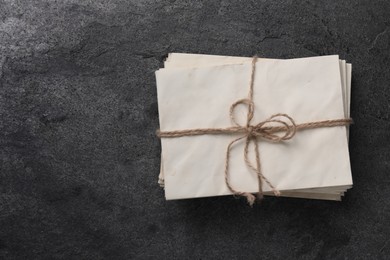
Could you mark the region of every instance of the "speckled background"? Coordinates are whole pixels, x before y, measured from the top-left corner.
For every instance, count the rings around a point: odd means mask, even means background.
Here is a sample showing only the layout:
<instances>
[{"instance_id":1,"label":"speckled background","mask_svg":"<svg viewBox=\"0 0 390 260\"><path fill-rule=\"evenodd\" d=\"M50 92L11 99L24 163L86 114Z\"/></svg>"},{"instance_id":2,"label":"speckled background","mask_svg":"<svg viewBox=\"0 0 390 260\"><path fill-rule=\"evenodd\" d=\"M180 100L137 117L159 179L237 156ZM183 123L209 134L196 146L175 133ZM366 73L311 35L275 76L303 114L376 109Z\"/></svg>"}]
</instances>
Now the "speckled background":
<instances>
[{"instance_id":1,"label":"speckled background","mask_svg":"<svg viewBox=\"0 0 390 260\"><path fill-rule=\"evenodd\" d=\"M184 1L43 0L0 0L0 259L303 259L390 259L390 39L390 2L386 0L332 1ZM352 116L356 122L351 129L350 152L355 186L341 203L282 198L267 198L262 205L250 209L243 200L225 197L166 202L162 191L157 184L160 156L160 144L154 133L158 126L157 98L154 74L169 52L186 52L229 55L250 56L256 53L263 57L286 58L331 54L337 54L353 64Z\"/></svg>"}]
</instances>

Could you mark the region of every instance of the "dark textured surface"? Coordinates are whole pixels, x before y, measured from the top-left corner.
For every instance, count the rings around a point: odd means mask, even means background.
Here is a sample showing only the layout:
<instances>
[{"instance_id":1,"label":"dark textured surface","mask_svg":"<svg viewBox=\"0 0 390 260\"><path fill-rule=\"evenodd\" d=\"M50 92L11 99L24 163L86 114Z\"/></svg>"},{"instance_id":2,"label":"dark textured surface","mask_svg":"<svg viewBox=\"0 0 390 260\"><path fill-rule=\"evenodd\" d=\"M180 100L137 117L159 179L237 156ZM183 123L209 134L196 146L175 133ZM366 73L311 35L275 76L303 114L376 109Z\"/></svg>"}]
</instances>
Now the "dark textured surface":
<instances>
[{"instance_id":1,"label":"dark textured surface","mask_svg":"<svg viewBox=\"0 0 390 260\"><path fill-rule=\"evenodd\" d=\"M0 259L71 259L192 258L196 259L223 258L227 259L260 258L284 259L293 258L315 259L332 258L367 259L390 258L390 45L390 1L380 1L235 1L88 1L66 0L61 1L37 0L32 1L0 0ZM250 56L256 53L264 57L285 58L330 54L339 54L353 64L352 116L356 124L351 128L350 151L355 186L341 203L280 198L268 198L263 205L250 209L243 200L226 197L166 202L162 191L156 183L159 170L160 144L153 132L159 127L154 73L169 52L182 52Z\"/></svg>"}]
</instances>

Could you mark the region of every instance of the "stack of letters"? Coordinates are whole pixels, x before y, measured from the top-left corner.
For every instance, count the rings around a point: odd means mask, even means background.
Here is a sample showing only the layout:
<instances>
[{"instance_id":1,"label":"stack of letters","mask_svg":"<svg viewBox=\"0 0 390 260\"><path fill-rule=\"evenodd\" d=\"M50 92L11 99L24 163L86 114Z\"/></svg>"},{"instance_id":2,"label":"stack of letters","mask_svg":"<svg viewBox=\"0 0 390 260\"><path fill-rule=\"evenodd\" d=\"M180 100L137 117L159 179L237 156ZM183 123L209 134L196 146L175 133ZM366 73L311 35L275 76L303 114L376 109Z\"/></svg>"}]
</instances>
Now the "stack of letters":
<instances>
[{"instance_id":1,"label":"stack of letters","mask_svg":"<svg viewBox=\"0 0 390 260\"><path fill-rule=\"evenodd\" d=\"M162 149L159 182L165 189L166 200L228 195L232 194L245 196L252 205L251 196L273 195L290 197L331 200L340 200L346 190L352 187L352 180L348 147L348 134L350 121L351 66L336 55L282 60L274 59L171 53L165 62L164 67L156 72L160 128L157 134L161 137Z\"/></svg>"}]
</instances>

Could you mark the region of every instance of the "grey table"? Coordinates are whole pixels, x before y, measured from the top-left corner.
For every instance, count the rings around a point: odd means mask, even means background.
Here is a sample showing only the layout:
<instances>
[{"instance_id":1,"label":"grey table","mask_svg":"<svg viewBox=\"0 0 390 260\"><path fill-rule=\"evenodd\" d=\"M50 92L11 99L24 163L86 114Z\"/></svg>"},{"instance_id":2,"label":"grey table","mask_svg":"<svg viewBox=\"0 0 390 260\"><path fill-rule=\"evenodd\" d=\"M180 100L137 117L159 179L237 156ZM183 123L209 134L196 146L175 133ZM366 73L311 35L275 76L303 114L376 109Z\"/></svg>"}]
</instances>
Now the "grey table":
<instances>
[{"instance_id":1,"label":"grey table","mask_svg":"<svg viewBox=\"0 0 390 260\"><path fill-rule=\"evenodd\" d=\"M390 258L390 44L390 1L385 1L155 1L48 1L1 1L0 6L0 259L233 259L321 259L328 258L371 259ZM169 52L185 52L245 56L259 55L274 58L288 58L318 55L337 54L353 64L352 115L355 122L351 129L350 152L355 186L341 203L282 198L268 198L259 206L250 209L244 201L231 196L166 202L162 191L156 184L160 159L160 144L154 133L159 126L154 71L159 68Z\"/></svg>"}]
</instances>

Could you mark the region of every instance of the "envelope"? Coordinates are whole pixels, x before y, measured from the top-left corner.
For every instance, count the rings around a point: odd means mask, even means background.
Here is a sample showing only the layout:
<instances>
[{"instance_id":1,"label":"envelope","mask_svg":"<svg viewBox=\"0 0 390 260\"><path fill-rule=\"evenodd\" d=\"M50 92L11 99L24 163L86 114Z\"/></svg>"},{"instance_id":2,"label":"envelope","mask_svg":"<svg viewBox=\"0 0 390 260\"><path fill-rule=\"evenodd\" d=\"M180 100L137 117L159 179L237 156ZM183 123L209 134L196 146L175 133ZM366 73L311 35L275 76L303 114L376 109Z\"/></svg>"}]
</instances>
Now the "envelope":
<instances>
[{"instance_id":1,"label":"envelope","mask_svg":"<svg viewBox=\"0 0 390 260\"><path fill-rule=\"evenodd\" d=\"M254 94L254 101L256 105L254 123L263 120L273 114L280 112L289 114L299 123L329 119L345 118L346 113L345 104L347 93L345 86L347 70L343 78L340 72L340 63L337 55L289 60L271 60L261 59L257 64ZM156 72L160 115L160 126L162 131L209 127L226 127L231 125L228 114L229 105L239 99L247 96L250 65L236 58L241 64L181 69L163 69ZM318 195L330 193L337 199L341 192L352 185L345 127L333 127L299 132L291 141L281 144L270 143L263 141L259 142L263 172L282 193L291 196L299 194L302 189ZM162 170L165 176L166 199L177 199L231 194L224 181L224 157L227 145L234 137L209 135L168 139L162 139ZM243 143L233 148L231 159L231 183L236 189L252 192L257 192L257 178L244 163L242 157ZM264 186L264 190L269 192L269 187ZM243 110L241 117L246 118Z\"/></svg>"},{"instance_id":2,"label":"envelope","mask_svg":"<svg viewBox=\"0 0 390 260\"><path fill-rule=\"evenodd\" d=\"M212 66L217 66L231 64L240 64L251 61L250 57L221 56L219 55L192 54L185 53L170 53L168 57L164 63L164 67L168 69L187 68L205 67ZM352 65L344 60L339 60L341 79L343 99L344 101L344 108L346 117L350 117L349 107L350 107L351 80ZM261 59L266 59L264 58L258 58Z\"/></svg>"},{"instance_id":3,"label":"envelope","mask_svg":"<svg viewBox=\"0 0 390 260\"><path fill-rule=\"evenodd\" d=\"M170 69L181 68L185 67L186 68L212 66L230 64L239 64L250 61L252 58L245 57L223 56L198 54L178 53L170 53L164 63L164 67ZM352 187L350 186L343 187L331 187L320 189L306 189L296 190L288 192L284 192L281 196L293 197L317 199L340 200L346 190ZM344 110L346 117L350 116L349 108L350 104L351 76L351 64L345 62L344 60L340 60L340 67L342 90L344 105ZM164 173L161 169L158 181L161 187L164 187ZM349 127L347 127L347 138L349 134ZM269 194L265 193L265 195L273 195Z\"/></svg>"}]
</instances>

